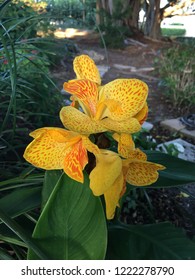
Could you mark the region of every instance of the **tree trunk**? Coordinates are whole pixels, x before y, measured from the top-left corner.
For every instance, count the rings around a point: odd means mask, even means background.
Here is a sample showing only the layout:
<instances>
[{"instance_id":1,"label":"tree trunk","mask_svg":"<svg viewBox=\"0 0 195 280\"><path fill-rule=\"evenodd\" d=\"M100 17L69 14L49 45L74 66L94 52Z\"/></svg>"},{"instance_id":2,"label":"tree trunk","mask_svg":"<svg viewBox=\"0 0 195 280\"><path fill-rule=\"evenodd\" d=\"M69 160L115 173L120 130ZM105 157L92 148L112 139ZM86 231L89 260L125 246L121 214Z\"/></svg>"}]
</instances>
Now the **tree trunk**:
<instances>
[{"instance_id":1,"label":"tree trunk","mask_svg":"<svg viewBox=\"0 0 195 280\"><path fill-rule=\"evenodd\" d=\"M101 0L96 0L96 24L98 25L103 24L103 18L101 14L102 4Z\"/></svg>"},{"instance_id":2,"label":"tree trunk","mask_svg":"<svg viewBox=\"0 0 195 280\"><path fill-rule=\"evenodd\" d=\"M147 4L146 2L146 20L144 29L144 33L147 37L148 36L153 39L159 39L161 36L161 31L160 26L162 19L162 14L160 8L160 0L149 0Z\"/></svg>"},{"instance_id":3,"label":"tree trunk","mask_svg":"<svg viewBox=\"0 0 195 280\"><path fill-rule=\"evenodd\" d=\"M113 12L114 7L113 9L113 0L96 0L96 24L98 25L102 24L106 24L106 18L103 14L102 12L103 10L110 14L111 16Z\"/></svg>"},{"instance_id":4,"label":"tree trunk","mask_svg":"<svg viewBox=\"0 0 195 280\"><path fill-rule=\"evenodd\" d=\"M82 0L83 7L82 16L83 22L87 21L86 20L86 12L85 8L86 0Z\"/></svg>"},{"instance_id":5,"label":"tree trunk","mask_svg":"<svg viewBox=\"0 0 195 280\"><path fill-rule=\"evenodd\" d=\"M139 28L138 24L139 22L139 14L141 7L141 0L125 0L127 1L123 1L124 5L124 11L128 9L129 10L128 15L124 20L124 24L134 30L138 30Z\"/></svg>"}]
</instances>

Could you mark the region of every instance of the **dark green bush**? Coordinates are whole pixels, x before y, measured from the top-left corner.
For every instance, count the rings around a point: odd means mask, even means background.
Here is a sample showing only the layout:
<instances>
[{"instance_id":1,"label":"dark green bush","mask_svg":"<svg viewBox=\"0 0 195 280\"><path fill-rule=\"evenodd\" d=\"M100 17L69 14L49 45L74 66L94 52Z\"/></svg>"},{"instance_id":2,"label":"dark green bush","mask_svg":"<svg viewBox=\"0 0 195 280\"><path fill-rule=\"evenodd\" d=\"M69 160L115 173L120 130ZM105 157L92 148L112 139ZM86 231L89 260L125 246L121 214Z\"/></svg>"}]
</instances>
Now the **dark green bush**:
<instances>
[{"instance_id":1,"label":"dark green bush","mask_svg":"<svg viewBox=\"0 0 195 280\"><path fill-rule=\"evenodd\" d=\"M8 2L4 7L0 6L0 18L2 19L0 25L0 105L0 148L1 152L0 169L1 176L7 178L15 172L18 173L22 163L24 162L22 156L24 148L29 141L28 133L36 128L50 125L56 126L59 122L59 118L58 114L63 102L60 91L50 77L50 70L51 64L50 57L54 56L52 50L50 50L51 44L51 40L38 38L34 38L35 34L35 26L39 26L39 15L35 15L35 10L31 11L30 6L26 9L22 9L22 19L16 13L19 3L17 4L17 8L13 9L13 4ZM23 26L27 23L26 30ZM29 21L30 17L33 21Z\"/></svg>"},{"instance_id":2,"label":"dark green bush","mask_svg":"<svg viewBox=\"0 0 195 280\"><path fill-rule=\"evenodd\" d=\"M104 42L101 41L101 45L104 44L108 47L113 48L122 48L125 46L124 42L125 38L129 37L133 34L132 30L128 27L123 25L123 21L128 15L131 11L128 7L124 10L123 4L119 1L114 2L114 8L112 14L111 14L105 10L104 9L100 10L100 16L102 19L102 23L99 27L103 35L102 37L103 37Z\"/></svg>"},{"instance_id":3,"label":"dark green bush","mask_svg":"<svg viewBox=\"0 0 195 280\"><path fill-rule=\"evenodd\" d=\"M123 48L124 46L124 41L126 37L132 35L132 34L129 29L129 28L121 26L117 26L107 25L105 26L100 26L100 30L103 31L103 40L107 47L112 48ZM101 40L101 46L103 46L103 42Z\"/></svg>"}]
</instances>

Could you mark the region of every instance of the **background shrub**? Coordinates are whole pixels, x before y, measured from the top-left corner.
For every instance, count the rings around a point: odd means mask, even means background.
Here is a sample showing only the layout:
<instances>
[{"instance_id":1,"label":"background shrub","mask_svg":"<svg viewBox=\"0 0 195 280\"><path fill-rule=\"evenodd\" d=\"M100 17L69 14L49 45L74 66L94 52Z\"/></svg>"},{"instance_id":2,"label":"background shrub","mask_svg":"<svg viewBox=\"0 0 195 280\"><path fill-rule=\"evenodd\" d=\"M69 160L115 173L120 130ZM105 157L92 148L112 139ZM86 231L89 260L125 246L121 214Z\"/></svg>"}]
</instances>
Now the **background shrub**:
<instances>
[{"instance_id":1,"label":"background shrub","mask_svg":"<svg viewBox=\"0 0 195 280\"><path fill-rule=\"evenodd\" d=\"M174 109L181 113L189 113L193 111L195 107L195 86L194 82L195 78L195 50L194 46L190 46L186 44L182 44L177 46L176 46L162 52L160 60L158 60L157 67L159 71L160 75L162 79L161 85L165 87L164 93L171 101Z\"/></svg>"}]
</instances>

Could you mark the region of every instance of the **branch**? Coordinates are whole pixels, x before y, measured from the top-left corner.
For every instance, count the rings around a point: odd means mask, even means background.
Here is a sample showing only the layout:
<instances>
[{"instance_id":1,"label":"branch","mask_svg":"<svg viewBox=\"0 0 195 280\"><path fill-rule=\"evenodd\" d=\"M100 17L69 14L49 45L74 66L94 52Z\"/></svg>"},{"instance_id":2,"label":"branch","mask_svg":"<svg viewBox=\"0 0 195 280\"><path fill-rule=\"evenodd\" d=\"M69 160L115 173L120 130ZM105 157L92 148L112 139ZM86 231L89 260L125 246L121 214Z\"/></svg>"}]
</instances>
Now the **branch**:
<instances>
[{"instance_id":1,"label":"branch","mask_svg":"<svg viewBox=\"0 0 195 280\"><path fill-rule=\"evenodd\" d=\"M174 16L177 14L173 14L177 11L185 7L194 2L195 1L191 0L189 1L185 1L172 6L171 8L171 4L168 8L164 9L164 7L162 11L163 13L163 18Z\"/></svg>"},{"instance_id":2,"label":"branch","mask_svg":"<svg viewBox=\"0 0 195 280\"><path fill-rule=\"evenodd\" d=\"M162 8L160 9L163 11L168 8L176 4L176 1L173 1L169 2Z\"/></svg>"},{"instance_id":3,"label":"branch","mask_svg":"<svg viewBox=\"0 0 195 280\"><path fill-rule=\"evenodd\" d=\"M172 14L166 17L169 18L176 16L188 16L195 15L195 12L190 12L192 13L178 14L180 13L176 14Z\"/></svg>"}]
</instances>

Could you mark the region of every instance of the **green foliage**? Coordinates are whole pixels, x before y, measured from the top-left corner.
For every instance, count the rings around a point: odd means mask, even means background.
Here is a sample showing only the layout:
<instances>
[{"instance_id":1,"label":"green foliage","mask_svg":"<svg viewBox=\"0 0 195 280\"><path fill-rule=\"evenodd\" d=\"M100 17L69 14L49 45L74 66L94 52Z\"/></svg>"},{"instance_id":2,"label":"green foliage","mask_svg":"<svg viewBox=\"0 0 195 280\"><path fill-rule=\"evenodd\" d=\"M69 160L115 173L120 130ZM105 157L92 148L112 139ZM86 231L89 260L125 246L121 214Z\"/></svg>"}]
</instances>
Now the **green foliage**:
<instances>
[{"instance_id":1,"label":"green foliage","mask_svg":"<svg viewBox=\"0 0 195 280\"><path fill-rule=\"evenodd\" d=\"M195 48L195 38L193 37L177 37L176 40L180 43L184 44L193 48Z\"/></svg>"},{"instance_id":2,"label":"green foliage","mask_svg":"<svg viewBox=\"0 0 195 280\"><path fill-rule=\"evenodd\" d=\"M86 0L81 1L79 0L66 1L60 0L48 0L48 9L51 14L52 21L53 20L57 22L58 22L58 26L63 27L81 27L86 26L90 27L94 25L95 21L95 13L96 1Z\"/></svg>"},{"instance_id":3,"label":"green foliage","mask_svg":"<svg viewBox=\"0 0 195 280\"><path fill-rule=\"evenodd\" d=\"M3 180L20 173L23 163L22 154L25 147L29 140L28 133L35 128L47 125L49 123L53 125L58 122L58 112L62 105L62 98L61 94L50 77L49 69L51 65L50 57L55 55L49 49L52 43L51 39L32 38L37 30L40 26L40 22L44 23L43 16L36 13L32 8L28 6L24 8L25 3L17 2L16 4L7 2L0 11L1 22L0 37L1 39L0 48L0 139L1 157L0 164L0 178ZM47 51L45 48L47 43Z\"/></svg>"},{"instance_id":4,"label":"green foliage","mask_svg":"<svg viewBox=\"0 0 195 280\"><path fill-rule=\"evenodd\" d=\"M148 150L155 150L157 146L157 143L155 139L151 136L149 132L143 129L133 135L133 139L135 143L136 147L141 147L141 149Z\"/></svg>"},{"instance_id":5,"label":"green foliage","mask_svg":"<svg viewBox=\"0 0 195 280\"><path fill-rule=\"evenodd\" d=\"M195 259L195 243L186 238L185 234L182 230L175 227L169 223L158 223L160 224L139 225L111 224L109 228L108 248L107 259L113 259L144 260L166 260L170 259L175 260L184 260Z\"/></svg>"},{"instance_id":6,"label":"green foliage","mask_svg":"<svg viewBox=\"0 0 195 280\"><path fill-rule=\"evenodd\" d=\"M148 160L152 162L155 162L163 165L167 167L166 168L165 170L160 171L160 176L158 181L151 185L153 187L168 187L178 185L182 185L187 184L193 182L195 182L195 176L194 172L195 168L195 163L190 162L177 158L173 156L155 151L147 151Z\"/></svg>"},{"instance_id":7,"label":"green foliage","mask_svg":"<svg viewBox=\"0 0 195 280\"><path fill-rule=\"evenodd\" d=\"M168 25L181 26L185 26L183 25L185 24L181 23L177 22L179 23L171 23Z\"/></svg>"},{"instance_id":8,"label":"green foliage","mask_svg":"<svg viewBox=\"0 0 195 280\"><path fill-rule=\"evenodd\" d=\"M164 93L171 101L174 109L183 113L189 113L194 108L195 104L195 88L194 84L195 76L195 47L186 45L183 44L163 51L160 60L158 60L157 65L162 81L161 85L164 86Z\"/></svg>"},{"instance_id":9,"label":"green foliage","mask_svg":"<svg viewBox=\"0 0 195 280\"><path fill-rule=\"evenodd\" d=\"M127 17L130 12L129 8L128 7L124 10L123 4L119 1L115 1L114 4L114 9L112 14L111 14L105 10L104 9L100 10L100 18L102 18L101 22L102 22L99 27L100 29L103 33L103 39L106 46L112 48L123 48L124 46L124 42L125 38L132 35L132 33L129 27L125 26L123 26L122 21L123 20ZM101 44L102 46L102 41Z\"/></svg>"},{"instance_id":10,"label":"green foliage","mask_svg":"<svg viewBox=\"0 0 195 280\"><path fill-rule=\"evenodd\" d=\"M53 190L47 202L37 223L33 234L33 238L39 245L43 252L47 255L49 259L78 260L104 259L106 248L107 232L105 218L100 198L94 196L89 188L89 180L86 174L84 184L80 184L59 171L58 174L60 179L57 182L55 186L53 184ZM48 175L47 177L46 175L44 187L46 192L51 191L47 189L47 184L51 185ZM30 250L28 255L28 259L40 259Z\"/></svg>"},{"instance_id":11,"label":"green foliage","mask_svg":"<svg viewBox=\"0 0 195 280\"><path fill-rule=\"evenodd\" d=\"M186 29L184 28L176 28L170 27L172 28L161 28L161 32L162 36L168 36L166 37L177 36L175 37L185 35L186 31Z\"/></svg>"},{"instance_id":12,"label":"green foliage","mask_svg":"<svg viewBox=\"0 0 195 280\"><path fill-rule=\"evenodd\" d=\"M168 144L170 145L163 145L163 147L165 150L167 154L178 157L179 153L179 151L177 147L173 144ZM161 146L160 149L161 151Z\"/></svg>"},{"instance_id":13,"label":"green foliage","mask_svg":"<svg viewBox=\"0 0 195 280\"><path fill-rule=\"evenodd\" d=\"M112 24L110 24L106 25L100 26L100 29L103 33L103 39L105 43L106 46L110 48L124 48L124 39L128 36L132 35L132 34L129 29L129 28L122 26L116 26L118 25L113 26ZM102 40L101 42L101 46L103 46Z\"/></svg>"},{"instance_id":14,"label":"green foliage","mask_svg":"<svg viewBox=\"0 0 195 280\"><path fill-rule=\"evenodd\" d=\"M41 254L38 247L31 241L31 237L36 221L38 212L36 210L40 207L41 201L41 187L43 183L43 174L31 173L34 169L28 170L28 171L15 178L10 179L3 181L1 179L0 188L0 238L3 242L1 245L1 249L12 250L15 258L20 259L26 259L27 249L28 246L32 247L37 253L39 255ZM1 254L2 259L7 256L2 255ZM10 256L9 252L8 256Z\"/></svg>"},{"instance_id":15,"label":"green foliage","mask_svg":"<svg viewBox=\"0 0 195 280\"><path fill-rule=\"evenodd\" d=\"M40 14L35 10L34 10L32 6L28 5L22 1L10 1L5 8L2 14L1 15L1 20L4 26L5 30L9 30L9 35L14 41L19 39L20 38L26 39L28 38L32 38L36 37L37 30L47 30L48 23L48 19L47 18L44 14Z\"/></svg>"}]
</instances>

